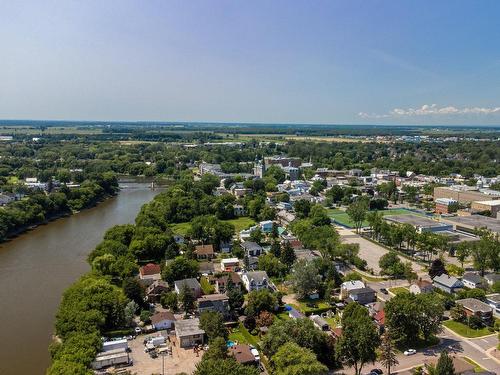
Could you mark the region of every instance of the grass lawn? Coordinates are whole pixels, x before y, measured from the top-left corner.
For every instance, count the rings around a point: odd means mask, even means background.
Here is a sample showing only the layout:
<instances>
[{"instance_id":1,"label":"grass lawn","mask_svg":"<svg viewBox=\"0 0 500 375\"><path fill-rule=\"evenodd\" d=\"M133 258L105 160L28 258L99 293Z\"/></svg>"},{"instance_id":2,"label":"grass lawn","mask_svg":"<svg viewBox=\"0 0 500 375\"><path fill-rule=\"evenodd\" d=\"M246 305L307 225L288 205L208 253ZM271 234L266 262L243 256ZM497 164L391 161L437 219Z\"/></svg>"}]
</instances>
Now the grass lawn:
<instances>
[{"instance_id":1,"label":"grass lawn","mask_svg":"<svg viewBox=\"0 0 500 375\"><path fill-rule=\"evenodd\" d=\"M332 219L337 223L345 226L350 228L354 228L354 224L349 217L346 212L338 209L328 209L328 216ZM413 212L406 209L389 209L385 210L379 210L384 216L389 215L405 215L409 214L420 215L417 213ZM365 220L362 225L365 227L370 225Z\"/></svg>"},{"instance_id":2,"label":"grass lawn","mask_svg":"<svg viewBox=\"0 0 500 375\"><path fill-rule=\"evenodd\" d=\"M239 343L244 343L252 345L256 347L257 348L259 348L259 338L260 337L251 335L248 330L244 327L242 323L239 323L238 327L233 329L229 335L229 340L236 341Z\"/></svg>"},{"instance_id":3,"label":"grass lawn","mask_svg":"<svg viewBox=\"0 0 500 375\"><path fill-rule=\"evenodd\" d=\"M354 273L360 276L363 280L371 282L378 282L388 280L387 278L383 277L368 276L364 274L362 274L356 271L352 271L352 273Z\"/></svg>"},{"instance_id":4,"label":"grass lawn","mask_svg":"<svg viewBox=\"0 0 500 375\"><path fill-rule=\"evenodd\" d=\"M289 320L291 319L288 314L288 312L281 312L277 314L276 313L276 318L280 320Z\"/></svg>"},{"instance_id":5,"label":"grass lawn","mask_svg":"<svg viewBox=\"0 0 500 375\"><path fill-rule=\"evenodd\" d=\"M462 323L451 320L446 320L442 324L453 331L459 335L469 338L476 338L492 334L489 329L485 327L480 329L471 329L466 325Z\"/></svg>"},{"instance_id":6,"label":"grass lawn","mask_svg":"<svg viewBox=\"0 0 500 375\"><path fill-rule=\"evenodd\" d=\"M236 219L226 220L224 221L234 225L236 232L246 229L256 224L254 220L248 217L241 217ZM177 234L186 235L191 225L189 221L184 223L177 223L172 225L173 232Z\"/></svg>"},{"instance_id":7,"label":"grass lawn","mask_svg":"<svg viewBox=\"0 0 500 375\"><path fill-rule=\"evenodd\" d=\"M409 290L407 288L403 287L393 287L388 290L396 295L401 294L405 294L409 293Z\"/></svg>"},{"instance_id":8,"label":"grass lawn","mask_svg":"<svg viewBox=\"0 0 500 375\"><path fill-rule=\"evenodd\" d=\"M297 301L299 305L291 305L296 309L304 314L311 314L323 312L329 309L333 309L333 307L328 303L321 299L314 300L310 300L306 299L308 300L301 300ZM309 304L314 304L314 307L310 306L306 306Z\"/></svg>"}]
</instances>

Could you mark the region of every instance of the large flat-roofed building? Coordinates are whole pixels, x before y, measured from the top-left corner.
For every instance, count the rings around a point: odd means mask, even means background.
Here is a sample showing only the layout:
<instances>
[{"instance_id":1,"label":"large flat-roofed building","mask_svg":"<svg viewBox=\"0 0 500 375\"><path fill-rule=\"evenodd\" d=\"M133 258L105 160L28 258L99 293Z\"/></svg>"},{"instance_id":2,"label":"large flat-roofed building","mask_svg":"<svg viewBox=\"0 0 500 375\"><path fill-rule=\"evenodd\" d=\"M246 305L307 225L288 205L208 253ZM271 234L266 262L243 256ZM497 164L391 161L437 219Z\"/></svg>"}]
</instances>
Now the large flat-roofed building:
<instances>
[{"instance_id":1,"label":"large flat-roofed building","mask_svg":"<svg viewBox=\"0 0 500 375\"><path fill-rule=\"evenodd\" d=\"M480 212L489 211L491 212L491 217L496 218L498 218L498 214L500 211L500 199L496 199L498 200L476 201L472 202L471 207L472 210L476 212Z\"/></svg>"},{"instance_id":2,"label":"large flat-roofed building","mask_svg":"<svg viewBox=\"0 0 500 375\"><path fill-rule=\"evenodd\" d=\"M279 165L282 167L293 167L297 168L301 166L302 162L300 158L292 157L278 156L275 156L271 157L265 157L264 160L265 167L266 169L270 167L272 165Z\"/></svg>"},{"instance_id":3,"label":"large flat-roofed building","mask_svg":"<svg viewBox=\"0 0 500 375\"><path fill-rule=\"evenodd\" d=\"M446 217L441 218L441 222L451 224L455 230L471 233L474 233L476 229L485 228L496 233L500 233L500 220L480 215L472 215L468 216Z\"/></svg>"},{"instance_id":4,"label":"large flat-roofed building","mask_svg":"<svg viewBox=\"0 0 500 375\"><path fill-rule=\"evenodd\" d=\"M439 222L428 218L423 216L409 214L407 215L390 215L384 216L385 220L393 223L402 224L409 224L415 227L418 232L435 232L448 231L452 230L452 225Z\"/></svg>"},{"instance_id":5,"label":"large flat-roofed building","mask_svg":"<svg viewBox=\"0 0 500 375\"><path fill-rule=\"evenodd\" d=\"M455 200L463 204L468 204L475 201L479 201L494 200L500 199L500 192L494 190L484 189L478 190L477 188L464 185L455 185L448 187L434 187L434 200L442 198L447 198Z\"/></svg>"}]
</instances>

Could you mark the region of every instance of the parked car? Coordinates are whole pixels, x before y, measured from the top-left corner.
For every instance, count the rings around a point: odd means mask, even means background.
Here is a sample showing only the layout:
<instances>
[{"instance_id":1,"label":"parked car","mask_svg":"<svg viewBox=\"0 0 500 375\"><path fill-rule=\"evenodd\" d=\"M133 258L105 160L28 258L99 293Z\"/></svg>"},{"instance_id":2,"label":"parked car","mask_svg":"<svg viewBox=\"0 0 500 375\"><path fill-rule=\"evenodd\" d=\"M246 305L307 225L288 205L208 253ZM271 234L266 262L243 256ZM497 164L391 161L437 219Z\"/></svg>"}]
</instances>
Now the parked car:
<instances>
[{"instance_id":1,"label":"parked car","mask_svg":"<svg viewBox=\"0 0 500 375\"><path fill-rule=\"evenodd\" d=\"M373 369L370 371L370 375L382 375L383 373L384 372L380 369L377 368Z\"/></svg>"},{"instance_id":2,"label":"parked car","mask_svg":"<svg viewBox=\"0 0 500 375\"><path fill-rule=\"evenodd\" d=\"M141 327L135 327L134 331L135 331L136 334L138 334L142 333L142 331Z\"/></svg>"},{"instance_id":3,"label":"parked car","mask_svg":"<svg viewBox=\"0 0 500 375\"><path fill-rule=\"evenodd\" d=\"M380 292L384 294L388 294L388 290L386 288L382 288L381 287Z\"/></svg>"},{"instance_id":4,"label":"parked car","mask_svg":"<svg viewBox=\"0 0 500 375\"><path fill-rule=\"evenodd\" d=\"M409 349L405 351L404 350L404 355L408 356L416 354L416 350L414 349Z\"/></svg>"}]
</instances>

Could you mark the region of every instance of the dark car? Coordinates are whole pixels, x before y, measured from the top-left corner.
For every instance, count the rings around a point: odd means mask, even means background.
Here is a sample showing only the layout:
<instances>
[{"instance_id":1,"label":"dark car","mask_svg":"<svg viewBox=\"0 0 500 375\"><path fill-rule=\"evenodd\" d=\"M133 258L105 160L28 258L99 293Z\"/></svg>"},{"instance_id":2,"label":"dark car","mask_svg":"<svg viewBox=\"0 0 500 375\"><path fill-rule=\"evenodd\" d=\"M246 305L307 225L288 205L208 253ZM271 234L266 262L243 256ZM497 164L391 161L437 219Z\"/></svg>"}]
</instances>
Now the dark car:
<instances>
[{"instance_id":1,"label":"dark car","mask_svg":"<svg viewBox=\"0 0 500 375\"><path fill-rule=\"evenodd\" d=\"M384 372L380 369L375 368L377 369L373 369L370 371L370 375L382 375L383 373Z\"/></svg>"},{"instance_id":2,"label":"dark car","mask_svg":"<svg viewBox=\"0 0 500 375\"><path fill-rule=\"evenodd\" d=\"M388 293L387 289L383 288L382 289L381 287L380 292L384 294L388 294Z\"/></svg>"}]
</instances>

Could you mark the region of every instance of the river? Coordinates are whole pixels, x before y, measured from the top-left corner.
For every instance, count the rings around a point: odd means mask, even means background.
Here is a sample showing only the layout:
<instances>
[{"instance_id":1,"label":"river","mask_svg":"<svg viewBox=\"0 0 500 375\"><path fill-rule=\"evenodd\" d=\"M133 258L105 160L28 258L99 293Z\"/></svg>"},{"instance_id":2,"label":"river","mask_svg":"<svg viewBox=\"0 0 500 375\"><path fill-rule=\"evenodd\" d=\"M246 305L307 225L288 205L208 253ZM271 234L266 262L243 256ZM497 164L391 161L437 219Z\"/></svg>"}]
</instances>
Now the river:
<instances>
[{"instance_id":1,"label":"river","mask_svg":"<svg viewBox=\"0 0 500 375\"><path fill-rule=\"evenodd\" d=\"M104 232L112 226L119 224L132 223L143 204L151 200L158 192L150 189L148 184L125 182L119 195L104 202L95 207L66 218L60 219L39 227L12 240L0 245L0 375L24 374L29 375L44 374L49 364L48 346L53 332L54 318L64 290L81 275L90 269L86 261L87 254L102 240Z\"/></svg>"}]
</instances>

